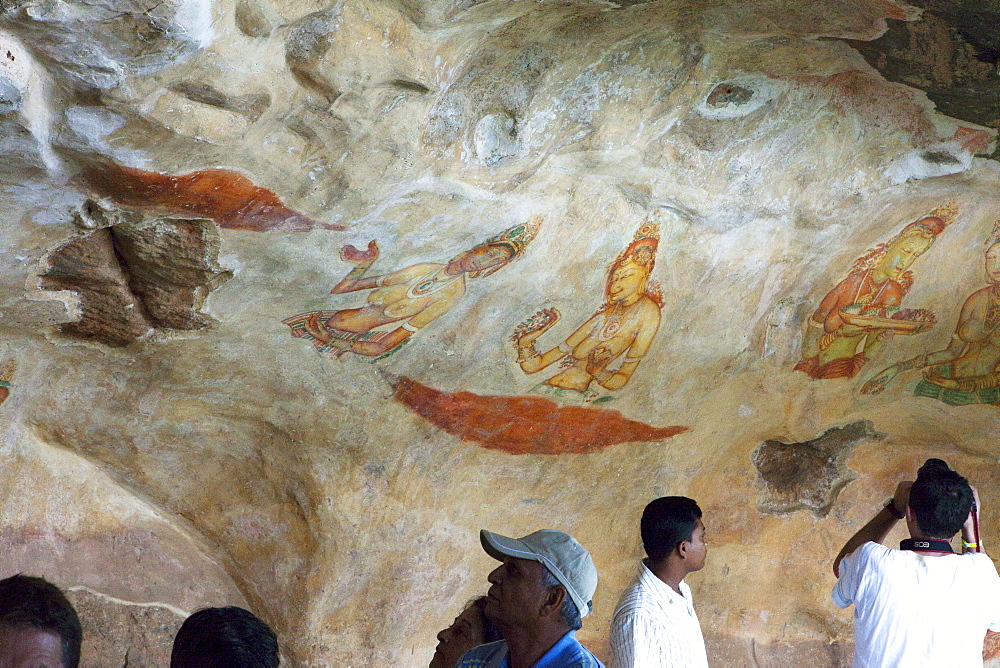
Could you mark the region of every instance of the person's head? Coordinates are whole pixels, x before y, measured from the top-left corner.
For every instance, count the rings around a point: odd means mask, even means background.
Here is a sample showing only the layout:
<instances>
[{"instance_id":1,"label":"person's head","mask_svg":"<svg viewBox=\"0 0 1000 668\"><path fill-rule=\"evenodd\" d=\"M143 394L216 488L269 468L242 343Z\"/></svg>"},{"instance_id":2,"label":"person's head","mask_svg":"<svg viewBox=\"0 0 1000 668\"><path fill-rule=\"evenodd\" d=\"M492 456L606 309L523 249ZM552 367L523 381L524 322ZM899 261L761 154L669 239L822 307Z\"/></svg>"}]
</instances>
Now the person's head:
<instances>
[{"instance_id":1,"label":"person's head","mask_svg":"<svg viewBox=\"0 0 1000 668\"><path fill-rule=\"evenodd\" d=\"M668 496L656 499L648 504L643 512L640 524L640 532L644 548L651 564L660 564L672 557L680 560L688 572L699 570L704 566L707 553L707 544L705 540L705 529L702 519L702 511L694 500L683 496Z\"/></svg>"},{"instance_id":2,"label":"person's head","mask_svg":"<svg viewBox=\"0 0 1000 668\"><path fill-rule=\"evenodd\" d=\"M57 587L41 578L18 574L0 581L0 666L29 666L33 668L76 668L79 662L82 639L82 631L79 619L73 607Z\"/></svg>"},{"instance_id":3,"label":"person's head","mask_svg":"<svg viewBox=\"0 0 1000 668\"><path fill-rule=\"evenodd\" d=\"M540 530L518 539L508 537L482 530L480 536L483 548L491 557L504 562L487 577L491 585L487 597L486 614L495 621L507 638L510 629L521 629L530 632L546 627L574 630L582 627L582 618L590 613L598 578L597 571L590 554L571 536L560 531Z\"/></svg>"},{"instance_id":4,"label":"person's head","mask_svg":"<svg viewBox=\"0 0 1000 668\"><path fill-rule=\"evenodd\" d=\"M917 528L924 538L950 539L961 529L970 512L973 501L973 492L967 480L952 469L942 460L933 458L927 460L919 469L917 477L910 490L908 505Z\"/></svg>"},{"instance_id":5,"label":"person's head","mask_svg":"<svg viewBox=\"0 0 1000 668\"><path fill-rule=\"evenodd\" d=\"M1000 219L995 224L994 230L987 242L985 257L985 269L987 282L991 284L1000 284Z\"/></svg>"},{"instance_id":6,"label":"person's head","mask_svg":"<svg viewBox=\"0 0 1000 668\"><path fill-rule=\"evenodd\" d=\"M655 223L647 222L639 228L630 244L614 261L609 268L607 282L605 288L605 298L609 304L619 302L630 302L647 293L650 276L654 268L659 238L659 227Z\"/></svg>"},{"instance_id":7,"label":"person's head","mask_svg":"<svg viewBox=\"0 0 1000 668\"><path fill-rule=\"evenodd\" d=\"M487 600L486 596L480 596L469 603L451 625L437 634L438 643L429 668L453 668L467 651L477 646L503 639L502 635L494 622L486 616L485 611Z\"/></svg>"},{"instance_id":8,"label":"person's head","mask_svg":"<svg viewBox=\"0 0 1000 668\"><path fill-rule=\"evenodd\" d=\"M892 280L899 280L908 269L912 266L916 259L930 248L935 237L925 228L914 223L915 227L909 227L895 239L888 243L882 256L873 270Z\"/></svg>"},{"instance_id":9,"label":"person's head","mask_svg":"<svg viewBox=\"0 0 1000 668\"><path fill-rule=\"evenodd\" d=\"M491 275L523 254L530 243L536 236L541 224L541 218L536 216L526 223L513 226L489 238L482 243L456 256L449 261L448 269L451 274L466 273L472 278Z\"/></svg>"},{"instance_id":10,"label":"person's head","mask_svg":"<svg viewBox=\"0 0 1000 668\"><path fill-rule=\"evenodd\" d=\"M250 612L238 607L205 608L194 613L185 620L175 636L171 657L170 668L273 668L279 665L279 651L277 637L270 627Z\"/></svg>"}]
</instances>

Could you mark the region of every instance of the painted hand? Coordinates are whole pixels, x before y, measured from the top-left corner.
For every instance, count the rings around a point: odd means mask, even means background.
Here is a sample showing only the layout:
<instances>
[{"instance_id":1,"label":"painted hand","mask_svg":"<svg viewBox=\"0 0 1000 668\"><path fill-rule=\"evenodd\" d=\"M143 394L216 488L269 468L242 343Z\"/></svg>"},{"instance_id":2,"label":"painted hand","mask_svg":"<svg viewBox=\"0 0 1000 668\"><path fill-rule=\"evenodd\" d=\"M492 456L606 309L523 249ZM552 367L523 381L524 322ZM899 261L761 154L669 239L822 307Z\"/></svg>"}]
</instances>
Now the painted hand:
<instances>
[{"instance_id":1,"label":"painted hand","mask_svg":"<svg viewBox=\"0 0 1000 668\"><path fill-rule=\"evenodd\" d=\"M518 325L513 336L516 346L520 347L532 345L542 334L553 326L561 317L560 312L555 308L547 308L539 311L523 322Z\"/></svg>"},{"instance_id":2,"label":"painted hand","mask_svg":"<svg viewBox=\"0 0 1000 668\"><path fill-rule=\"evenodd\" d=\"M861 393L872 395L881 393L892 379L897 375L898 371L896 367L892 366L884 370L865 383L861 388Z\"/></svg>"},{"instance_id":3,"label":"painted hand","mask_svg":"<svg viewBox=\"0 0 1000 668\"><path fill-rule=\"evenodd\" d=\"M363 251L357 249L351 245L347 245L341 248L340 256L343 261L358 265L368 266L375 262L379 255L379 251L376 240L373 240L368 243L367 249Z\"/></svg>"},{"instance_id":4,"label":"painted hand","mask_svg":"<svg viewBox=\"0 0 1000 668\"><path fill-rule=\"evenodd\" d=\"M586 370L589 375L594 376L603 371L613 358L613 352L607 347L602 345L594 349L587 358Z\"/></svg>"}]
</instances>

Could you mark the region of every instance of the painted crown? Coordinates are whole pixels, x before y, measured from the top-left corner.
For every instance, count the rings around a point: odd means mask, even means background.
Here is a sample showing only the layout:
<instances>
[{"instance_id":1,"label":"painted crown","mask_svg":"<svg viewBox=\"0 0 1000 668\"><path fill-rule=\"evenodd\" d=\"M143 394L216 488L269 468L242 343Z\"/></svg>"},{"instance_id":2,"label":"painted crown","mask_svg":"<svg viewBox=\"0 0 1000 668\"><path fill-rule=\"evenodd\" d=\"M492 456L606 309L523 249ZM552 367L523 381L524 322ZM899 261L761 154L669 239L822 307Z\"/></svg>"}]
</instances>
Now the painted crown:
<instances>
[{"instance_id":1,"label":"painted crown","mask_svg":"<svg viewBox=\"0 0 1000 668\"><path fill-rule=\"evenodd\" d=\"M950 202L937 207L928 214L929 217L937 217L944 221L945 225L950 225L954 220L957 215L959 206L957 202Z\"/></svg>"},{"instance_id":2,"label":"painted crown","mask_svg":"<svg viewBox=\"0 0 1000 668\"><path fill-rule=\"evenodd\" d=\"M542 220L540 216L536 216L531 218L528 222L513 226L494 236L486 240L486 245L506 245L514 251L514 257L520 257L525 251L530 242L536 237L541 225Z\"/></svg>"}]
</instances>

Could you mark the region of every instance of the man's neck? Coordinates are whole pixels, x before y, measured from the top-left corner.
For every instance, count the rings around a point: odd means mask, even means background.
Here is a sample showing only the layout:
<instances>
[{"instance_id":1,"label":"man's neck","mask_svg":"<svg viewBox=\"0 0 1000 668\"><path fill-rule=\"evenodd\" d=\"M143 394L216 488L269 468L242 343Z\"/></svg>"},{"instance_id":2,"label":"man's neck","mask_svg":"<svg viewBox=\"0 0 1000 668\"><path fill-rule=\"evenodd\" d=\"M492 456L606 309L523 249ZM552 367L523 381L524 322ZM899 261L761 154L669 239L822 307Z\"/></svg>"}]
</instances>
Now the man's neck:
<instances>
[{"instance_id":1,"label":"man's neck","mask_svg":"<svg viewBox=\"0 0 1000 668\"><path fill-rule=\"evenodd\" d=\"M570 629L564 626L553 625L547 625L543 628L529 629L502 629L508 647L510 658L510 668L530 668L564 636Z\"/></svg>"},{"instance_id":2,"label":"man's neck","mask_svg":"<svg viewBox=\"0 0 1000 668\"><path fill-rule=\"evenodd\" d=\"M669 556L668 558L660 562L656 563L647 560L646 565L655 576L673 589L678 594L683 595L680 590L679 586L688 573L682 562Z\"/></svg>"}]
</instances>

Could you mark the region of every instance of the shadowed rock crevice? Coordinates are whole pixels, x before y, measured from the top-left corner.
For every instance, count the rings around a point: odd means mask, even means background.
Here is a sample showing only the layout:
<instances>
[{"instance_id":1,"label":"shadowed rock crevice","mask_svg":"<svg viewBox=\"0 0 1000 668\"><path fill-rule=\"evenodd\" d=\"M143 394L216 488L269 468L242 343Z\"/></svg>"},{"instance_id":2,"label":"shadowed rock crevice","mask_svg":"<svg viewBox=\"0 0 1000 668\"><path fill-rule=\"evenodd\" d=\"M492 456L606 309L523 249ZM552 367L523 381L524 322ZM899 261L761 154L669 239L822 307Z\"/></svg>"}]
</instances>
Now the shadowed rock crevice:
<instances>
[{"instance_id":1,"label":"shadowed rock crevice","mask_svg":"<svg viewBox=\"0 0 1000 668\"><path fill-rule=\"evenodd\" d=\"M922 89L941 111L949 116L995 129L1000 129L1000 78L997 73L1000 50L1000 2L980 0L961 0L954 2L926 0L912 3L927 10L917 22L890 21L887 33L872 42L847 40L866 60L889 80ZM1000 158L999 147L989 157Z\"/></svg>"},{"instance_id":2,"label":"shadowed rock crevice","mask_svg":"<svg viewBox=\"0 0 1000 668\"><path fill-rule=\"evenodd\" d=\"M85 236L74 238L47 256L39 285L44 290L75 292L79 297L80 319L59 327L63 335L122 348L157 329L198 330L212 326L215 321L200 311L209 292L231 278L232 273L218 266L219 240L217 229L211 221L198 220L161 219L149 226L120 225L103 228Z\"/></svg>"},{"instance_id":3,"label":"shadowed rock crevice","mask_svg":"<svg viewBox=\"0 0 1000 668\"><path fill-rule=\"evenodd\" d=\"M828 514L841 490L857 476L846 465L846 460L857 445L864 441L882 438L870 421L858 421L845 426L829 429L816 439L799 443L785 443L775 440L766 441L755 449L751 459L758 474L757 481L758 491L757 508L767 514L784 514L806 509L818 517L823 517Z\"/></svg>"}]
</instances>

